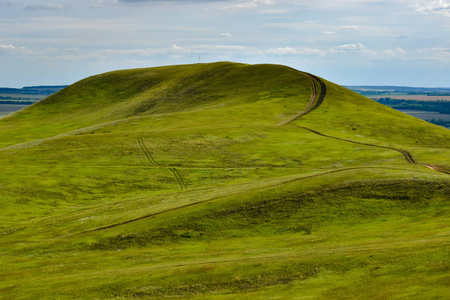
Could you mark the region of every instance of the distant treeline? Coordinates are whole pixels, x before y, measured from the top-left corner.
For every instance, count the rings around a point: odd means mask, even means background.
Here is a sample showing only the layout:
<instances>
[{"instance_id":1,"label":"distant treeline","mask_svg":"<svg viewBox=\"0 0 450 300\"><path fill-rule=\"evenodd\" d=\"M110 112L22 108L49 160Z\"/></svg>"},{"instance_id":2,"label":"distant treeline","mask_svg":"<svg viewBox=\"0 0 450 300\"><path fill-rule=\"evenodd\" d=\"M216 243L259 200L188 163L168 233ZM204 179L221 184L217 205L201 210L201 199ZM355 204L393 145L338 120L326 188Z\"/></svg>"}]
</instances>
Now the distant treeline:
<instances>
[{"instance_id":1,"label":"distant treeline","mask_svg":"<svg viewBox=\"0 0 450 300\"><path fill-rule=\"evenodd\" d=\"M395 86L344 86L356 92L361 93L365 93L373 95L378 94L401 93L411 95L424 95L441 96L445 96L450 95L450 88L425 88L417 87Z\"/></svg>"},{"instance_id":2,"label":"distant treeline","mask_svg":"<svg viewBox=\"0 0 450 300\"><path fill-rule=\"evenodd\" d=\"M448 121L441 119L434 119L434 118L430 120L427 119L426 121L427 121L434 124L445 127L450 128L450 121Z\"/></svg>"},{"instance_id":3,"label":"distant treeline","mask_svg":"<svg viewBox=\"0 0 450 300\"><path fill-rule=\"evenodd\" d=\"M416 100L398 99L394 99L388 97L384 98L379 98L375 100L380 103L395 109L404 109L417 110L437 112L443 114L450 114L450 101L439 100L435 101L422 101Z\"/></svg>"},{"instance_id":4,"label":"distant treeline","mask_svg":"<svg viewBox=\"0 0 450 300\"><path fill-rule=\"evenodd\" d=\"M353 90L353 91L365 96L386 95L388 95L402 93L405 95L415 95L434 96L450 96L450 92L423 92L403 91L384 91L364 90Z\"/></svg>"},{"instance_id":5,"label":"distant treeline","mask_svg":"<svg viewBox=\"0 0 450 300\"><path fill-rule=\"evenodd\" d=\"M36 101L39 99L35 98L25 97L7 96L0 96L0 99L3 100L19 100L32 101Z\"/></svg>"},{"instance_id":6,"label":"distant treeline","mask_svg":"<svg viewBox=\"0 0 450 300\"><path fill-rule=\"evenodd\" d=\"M19 94L40 95L50 95L68 86L63 85L65 86L36 86L24 87L20 89L14 88L0 88L0 93L9 94Z\"/></svg>"},{"instance_id":7,"label":"distant treeline","mask_svg":"<svg viewBox=\"0 0 450 300\"><path fill-rule=\"evenodd\" d=\"M0 105L3 104L20 105L30 105L37 102L38 101L18 101L4 100L0 100Z\"/></svg>"},{"instance_id":8,"label":"distant treeline","mask_svg":"<svg viewBox=\"0 0 450 300\"><path fill-rule=\"evenodd\" d=\"M450 92L435 92L433 93L426 93L427 96L450 96Z\"/></svg>"},{"instance_id":9,"label":"distant treeline","mask_svg":"<svg viewBox=\"0 0 450 300\"><path fill-rule=\"evenodd\" d=\"M391 92L389 91L371 91L357 90L353 90L353 91L358 93L364 96L368 96L381 95L391 94Z\"/></svg>"}]
</instances>

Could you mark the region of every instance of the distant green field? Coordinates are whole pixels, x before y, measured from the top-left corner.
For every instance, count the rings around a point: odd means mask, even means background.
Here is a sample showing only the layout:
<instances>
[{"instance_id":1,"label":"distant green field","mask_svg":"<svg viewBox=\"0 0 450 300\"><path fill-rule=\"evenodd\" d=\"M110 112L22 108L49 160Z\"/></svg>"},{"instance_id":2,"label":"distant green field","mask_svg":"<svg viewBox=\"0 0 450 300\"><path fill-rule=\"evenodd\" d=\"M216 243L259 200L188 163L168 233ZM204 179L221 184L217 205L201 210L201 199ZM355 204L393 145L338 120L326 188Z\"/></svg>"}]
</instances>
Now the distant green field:
<instances>
[{"instance_id":1,"label":"distant green field","mask_svg":"<svg viewBox=\"0 0 450 300\"><path fill-rule=\"evenodd\" d=\"M0 118L0 295L5 299L389 299L445 299L450 291L450 226L450 131L399 112L319 77L280 65L252 65L221 62L117 71L86 78L14 114Z\"/></svg>"}]
</instances>

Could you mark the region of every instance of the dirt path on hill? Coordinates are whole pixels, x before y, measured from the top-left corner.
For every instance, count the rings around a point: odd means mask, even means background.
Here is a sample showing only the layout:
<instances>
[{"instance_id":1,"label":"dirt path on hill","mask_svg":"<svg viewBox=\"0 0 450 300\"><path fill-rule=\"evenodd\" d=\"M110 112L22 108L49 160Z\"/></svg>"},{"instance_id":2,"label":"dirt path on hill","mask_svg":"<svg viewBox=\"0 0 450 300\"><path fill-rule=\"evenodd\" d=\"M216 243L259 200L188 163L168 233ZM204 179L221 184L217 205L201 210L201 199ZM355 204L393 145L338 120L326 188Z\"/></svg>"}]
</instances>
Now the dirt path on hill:
<instances>
[{"instance_id":1,"label":"dirt path on hill","mask_svg":"<svg viewBox=\"0 0 450 300\"><path fill-rule=\"evenodd\" d=\"M303 74L308 77L311 85L311 96L309 101L305 109L296 115L290 118L279 123L280 126L288 124L301 117L311 112L321 105L326 95L326 86L322 80L316 76L305 72ZM318 84L320 86L320 90L318 93L317 91Z\"/></svg>"},{"instance_id":2,"label":"dirt path on hill","mask_svg":"<svg viewBox=\"0 0 450 300\"><path fill-rule=\"evenodd\" d=\"M366 143L355 141L345 139L328 135L319 132L309 128L301 126L295 126L302 129L307 130L313 133L321 136L338 140L351 143L367 146L381 148L396 151L402 154L405 160L409 163L413 164L417 164L412 157L412 155L407 151L402 149L398 149L393 147L382 146L373 144Z\"/></svg>"},{"instance_id":3,"label":"dirt path on hill","mask_svg":"<svg viewBox=\"0 0 450 300\"><path fill-rule=\"evenodd\" d=\"M415 161L410 153L406 150L396 148L392 147L378 145L349 140L321 133L315 130L302 126L295 126L297 127L309 131L313 133L324 137L338 140L350 143L367 146L379 148L396 151L402 154L404 158L408 163L413 164L420 165L441 173L450 174L450 168L446 166L440 165L419 164Z\"/></svg>"},{"instance_id":4,"label":"dirt path on hill","mask_svg":"<svg viewBox=\"0 0 450 300\"><path fill-rule=\"evenodd\" d=\"M186 185L179 172L176 168L161 167L154 159L151 153L146 146L142 138L138 138L138 143L142 151L146 157L149 163L154 166L169 170L173 175L178 183L182 191L187 189Z\"/></svg>"},{"instance_id":5,"label":"dirt path on hill","mask_svg":"<svg viewBox=\"0 0 450 300\"><path fill-rule=\"evenodd\" d=\"M426 167L435 171L443 173L450 174L450 168L449 166L441 165L436 165L422 164Z\"/></svg>"},{"instance_id":6,"label":"dirt path on hill","mask_svg":"<svg viewBox=\"0 0 450 300\"><path fill-rule=\"evenodd\" d=\"M296 115L286 120L279 123L279 126L286 125L303 116L311 112L322 104L327 92L326 85L319 77L305 72L301 72L309 79L311 86L311 95L310 100L308 104L303 111ZM351 143L380 148L396 151L402 154L402 155L407 162L413 164L417 164L410 153L406 150L385 146L381 146L373 144L366 143L353 141L324 134L308 128L300 126L296 126L309 131L315 134L325 137L343 141ZM421 165L438 172L450 174L450 168L445 166L431 165L425 164L421 164ZM317 91L317 84L321 85L319 93Z\"/></svg>"}]
</instances>

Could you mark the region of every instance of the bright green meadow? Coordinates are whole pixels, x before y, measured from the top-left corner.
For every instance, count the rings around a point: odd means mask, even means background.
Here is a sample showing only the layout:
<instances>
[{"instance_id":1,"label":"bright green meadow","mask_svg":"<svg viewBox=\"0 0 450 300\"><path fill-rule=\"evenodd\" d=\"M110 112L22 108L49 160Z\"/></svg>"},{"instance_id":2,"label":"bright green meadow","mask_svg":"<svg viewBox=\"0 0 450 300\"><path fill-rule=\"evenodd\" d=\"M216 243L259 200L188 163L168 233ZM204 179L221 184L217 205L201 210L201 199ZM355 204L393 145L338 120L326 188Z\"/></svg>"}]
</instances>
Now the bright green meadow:
<instances>
[{"instance_id":1,"label":"bright green meadow","mask_svg":"<svg viewBox=\"0 0 450 300\"><path fill-rule=\"evenodd\" d=\"M401 113L323 79L280 65L254 65L221 62L116 71L86 78L28 107L0 119L0 299L446 299L450 294L450 130ZM310 101L318 104L306 114L301 114Z\"/></svg>"}]
</instances>

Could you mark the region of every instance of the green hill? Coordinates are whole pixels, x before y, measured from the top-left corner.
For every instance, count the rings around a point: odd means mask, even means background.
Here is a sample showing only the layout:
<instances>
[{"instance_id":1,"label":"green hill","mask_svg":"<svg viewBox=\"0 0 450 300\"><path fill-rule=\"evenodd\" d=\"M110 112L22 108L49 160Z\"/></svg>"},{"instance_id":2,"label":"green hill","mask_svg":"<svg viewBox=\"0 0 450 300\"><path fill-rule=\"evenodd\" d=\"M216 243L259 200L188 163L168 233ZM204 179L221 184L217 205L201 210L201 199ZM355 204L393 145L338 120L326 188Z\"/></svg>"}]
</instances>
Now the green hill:
<instances>
[{"instance_id":1,"label":"green hill","mask_svg":"<svg viewBox=\"0 0 450 300\"><path fill-rule=\"evenodd\" d=\"M109 72L84 79L18 112L0 119L0 266L0 294L6 299L95 299L174 298L197 299L324 299L391 299L444 298L449 292L449 269L450 131L398 112L316 76L279 65L251 65L222 62Z\"/></svg>"}]
</instances>

